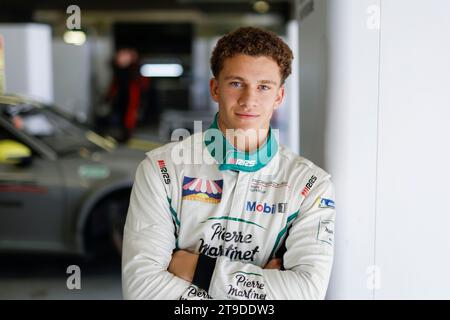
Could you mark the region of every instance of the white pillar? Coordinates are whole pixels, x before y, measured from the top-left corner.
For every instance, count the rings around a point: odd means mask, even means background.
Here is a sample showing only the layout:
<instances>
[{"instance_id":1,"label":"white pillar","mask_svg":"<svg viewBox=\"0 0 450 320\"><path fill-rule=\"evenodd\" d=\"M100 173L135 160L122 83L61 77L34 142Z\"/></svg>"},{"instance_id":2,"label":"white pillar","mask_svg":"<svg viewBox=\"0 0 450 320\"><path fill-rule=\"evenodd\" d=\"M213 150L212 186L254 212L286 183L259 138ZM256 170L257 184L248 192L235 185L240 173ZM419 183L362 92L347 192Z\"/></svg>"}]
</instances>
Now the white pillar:
<instances>
[{"instance_id":1,"label":"white pillar","mask_svg":"<svg viewBox=\"0 0 450 320\"><path fill-rule=\"evenodd\" d=\"M51 26L32 23L25 23L23 24L0 24L0 34L4 37L5 55L5 92L8 93L24 95L35 98L46 103L53 103L53 97L52 57L51 42Z\"/></svg>"}]
</instances>

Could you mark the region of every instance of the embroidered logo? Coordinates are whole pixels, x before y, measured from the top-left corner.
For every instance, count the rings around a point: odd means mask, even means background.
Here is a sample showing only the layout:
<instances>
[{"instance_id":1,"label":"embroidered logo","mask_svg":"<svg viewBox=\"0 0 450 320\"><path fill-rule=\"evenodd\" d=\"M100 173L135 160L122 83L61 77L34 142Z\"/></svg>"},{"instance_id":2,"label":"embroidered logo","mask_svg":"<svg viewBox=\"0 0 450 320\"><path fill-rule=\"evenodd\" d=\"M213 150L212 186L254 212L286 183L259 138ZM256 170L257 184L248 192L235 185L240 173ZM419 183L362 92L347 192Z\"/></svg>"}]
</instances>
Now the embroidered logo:
<instances>
[{"instance_id":1,"label":"embroidered logo","mask_svg":"<svg viewBox=\"0 0 450 320\"><path fill-rule=\"evenodd\" d=\"M315 204L318 204L318 207L321 208L335 208L335 204L333 200L325 198L318 197L316 200Z\"/></svg>"},{"instance_id":2,"label":"embroidered logo","mask_svg":"<svg viewBox=\"0 0 450 320\"><path fill-rule=\"evenodd\" d=\"M270 214L274 214L277 212L281 213L285 213L286 209L287 203L270 204L264 203L258 203L255 201L247 201L247 203L246 210L252 212Z\"/></svg>"},{"instance_id":3,"label":"embroidered logo","mask_svg":"<svg viewBox=\"0 0 450 320\"><path fill-rule=\"evenodd\" d=\"M193 178L185 176L183 180L182 195L182 199L185 200L199 201L203 202L216 204L220 203L222 195L223 180L209 180L202 178Z\"/></svg>"},{"instance_id":4,"label":"embroidered logo","mask_svg":"<svg viewBox=\"0 0 450 320\"><path fill-rule=\"evenodd\" d=\"M317 177L313 175L309 180L307 184L305 186L301 193L302 196L306 197L314 184L316 182L317 178Z\"/></svg>"},{"instance_id":5,"label":"embroidered logo","mask_svg":"<svg viewBox=\"0 0 450 320\"><path fill-rule=\"evenodd\" d=\"M158 160L158 164L162 175L164 180L165 184L170 184L170 177L167 170L166 165L164 161L165 160Z\"/></svg>"},{"instance_id":6,"label":"embroidered logo","mask_svg":"<svg viewBox=\"0 0 450 320\"><path fill-rule=\"evenodd\" d=\"M231 158L228 160L228 164L239 165L239 166L252 167L256 165L256 160L247 160L235 158Z\"/></svg>"}]
</instances>

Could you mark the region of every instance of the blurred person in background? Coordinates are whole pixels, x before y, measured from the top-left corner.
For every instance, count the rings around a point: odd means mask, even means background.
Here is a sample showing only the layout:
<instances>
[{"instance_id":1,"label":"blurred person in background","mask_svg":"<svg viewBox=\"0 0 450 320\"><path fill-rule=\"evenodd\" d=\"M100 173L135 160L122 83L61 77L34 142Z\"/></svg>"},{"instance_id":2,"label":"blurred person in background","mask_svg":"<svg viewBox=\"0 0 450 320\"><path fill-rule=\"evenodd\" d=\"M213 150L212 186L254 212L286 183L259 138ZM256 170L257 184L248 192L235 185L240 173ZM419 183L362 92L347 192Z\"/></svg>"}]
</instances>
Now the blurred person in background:
<instances>
[{"instance_id":1,"label":"blurred person in background","mask_svg":"<svg viewBox=\"0 0 450 320\"><path fill-rule=\"evenodd\" d=\"M143 106L150 84L150 78L141 76L140 71L140 64L138 52L132 48L122 48L117 51L114 57L112 65L113 71L113 78L107 94L106 99L110 106L109 125L113 131L112 135L121 142L127 141L132 135L137 125L139 109Z\"/></svg>"}]
</instances>

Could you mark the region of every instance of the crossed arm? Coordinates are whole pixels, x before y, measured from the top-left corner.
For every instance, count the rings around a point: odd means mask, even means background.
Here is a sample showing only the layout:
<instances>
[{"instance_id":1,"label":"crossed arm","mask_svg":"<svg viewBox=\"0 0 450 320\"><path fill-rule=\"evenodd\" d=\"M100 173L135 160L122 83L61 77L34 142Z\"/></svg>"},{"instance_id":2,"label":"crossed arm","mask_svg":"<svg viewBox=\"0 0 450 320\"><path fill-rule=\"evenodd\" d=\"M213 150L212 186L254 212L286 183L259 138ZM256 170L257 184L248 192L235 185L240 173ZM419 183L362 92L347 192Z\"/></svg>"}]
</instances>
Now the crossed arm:
<instances>
[{"instance_id":1,"label":"crossed arm","mask_svg":"<svg viewBox=\"0 0 450 320\"><path fill-rule=\"evenodd\" d=\"M172 258L168 267L168 271L176 276L185 280L192 283L195 272L199 255L191 253L185 250L177 250L172 254ZM282 265L282 261L278 258L274 258L265 265L264 269L273 269L280 270Z\"/></svg>"}]
</instances>

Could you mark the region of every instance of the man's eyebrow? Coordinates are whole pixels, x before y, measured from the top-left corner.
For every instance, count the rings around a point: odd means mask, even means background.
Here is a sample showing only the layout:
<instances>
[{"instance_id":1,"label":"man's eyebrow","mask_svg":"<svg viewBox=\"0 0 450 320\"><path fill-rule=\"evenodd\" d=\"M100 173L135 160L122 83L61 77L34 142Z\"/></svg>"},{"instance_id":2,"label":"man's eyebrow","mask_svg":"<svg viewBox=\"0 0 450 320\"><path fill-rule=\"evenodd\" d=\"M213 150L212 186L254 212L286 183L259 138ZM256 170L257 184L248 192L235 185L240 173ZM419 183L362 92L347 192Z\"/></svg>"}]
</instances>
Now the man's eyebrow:
<instances>
[{"instance_id":1,"label":"man's eyebrow","mask_svg":"<svg viewBox=\"0 0 450 320\"><path fill-rule=\"evenodd\" d=\"M259 83L266 84L270 84L277 85L277 82L272 80L262 80L258 81Z\"/></svg>"},{"instance_id":2,"label":"man's eyebrow","mask_svg":"<svg viewBox=\"0 0 450 320\"><path fill-rule=\"evenodd\" d=\"M232 76L227 76L226 75L225 80L232 80L230 79L236 80L245 81L245 79L239 76L235 76L231 75ZM277 82L272 80L259 80L256 82L263 84L270 84L277 85Z\"/></svg>"},{"instance_id":3,"label":"man's eyebrow","mask_svg":"<svg viewBox=\"0 0 450 320\"><path fill-rule=\"evenodd\" d=\"M231 76L226 76L225 79L226 80L234 79L242 81L245 81L244 78L238 76L230 75Z\"/></svg>"}]
</instances>

